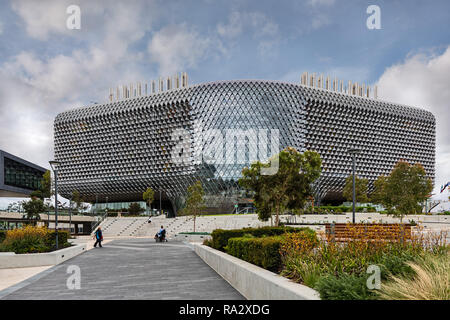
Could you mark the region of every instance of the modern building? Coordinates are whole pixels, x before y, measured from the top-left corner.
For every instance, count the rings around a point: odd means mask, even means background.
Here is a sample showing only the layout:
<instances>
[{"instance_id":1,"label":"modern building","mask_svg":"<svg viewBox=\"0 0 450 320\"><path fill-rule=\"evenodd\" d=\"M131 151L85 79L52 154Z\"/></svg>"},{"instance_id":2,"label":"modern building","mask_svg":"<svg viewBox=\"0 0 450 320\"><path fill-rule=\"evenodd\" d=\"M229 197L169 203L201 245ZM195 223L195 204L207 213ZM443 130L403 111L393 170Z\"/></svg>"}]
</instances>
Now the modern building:
<instances>
[{"instance_id":1,"label":"modern building","mask_svg":"<svg viewBox=\"0 0 450 320\"><path fill-rule=\"evenodd\" d=\"M18 157L4 151L0 150L0 197L25 197L30 195L34 191L40 188L43 175L47 169L41 167Z\"/></svg>"},{"instance_id":2,"label":"modern building","mask_svg":"<svg viewBox=\"0 0 450 320\"><path fill-rule=\"evenodd\" d=\"M430 178L434 179L435 153L435 118L431 113L419 108L385 102L369 97L369 89L350 82L347 91L338 82L302 75L301 84L255 80L222 81L192 85L177 85L172 89L153 92L141 95L140 84L137 91L124 88L124 99L114 100L111 94L109 103L80 108L64 112L57 116L54 123L55 139L55 158L62 162L59 177L59 191L65 198L77 189L87 201L112 202L141 200L143 191L149 186L160 192L166 206L174 212L182 205L187 186L200 178L207 193L207 206L221 212L231 212L235 204L246 197L237 184L242 168L257 159L264 160L290 145L300 151L311 150L319 152L323 161L323 172L315 187L317 199L326 200L341 199L345 180L352 172L352 159L347 150L354 148L362 150L357 159L357 176L368 179L370 187L378 176L388 174L399 160L422 164Z\"/></svg>"}]
</instances>

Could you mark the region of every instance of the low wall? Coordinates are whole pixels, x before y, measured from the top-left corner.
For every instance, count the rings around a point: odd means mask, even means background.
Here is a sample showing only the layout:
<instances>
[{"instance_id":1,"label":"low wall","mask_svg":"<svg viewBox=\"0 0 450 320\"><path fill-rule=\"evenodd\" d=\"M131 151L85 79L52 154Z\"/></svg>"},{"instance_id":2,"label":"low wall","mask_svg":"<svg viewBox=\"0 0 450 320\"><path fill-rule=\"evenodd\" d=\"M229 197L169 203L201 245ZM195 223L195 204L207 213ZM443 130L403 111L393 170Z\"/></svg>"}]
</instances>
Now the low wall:
<instances>
[{"instance_id":1,"label":"low wall","mask_svg":"<svg viewBox=\"0 0 450 320\"><path fill-rule=\"evenodd\" d=\"M199 235L181 234L179 233L174 236L174 239L182 241L193 242L202 242L206 239L211 239L211 236L209 235Z\"/></svg>"},{"instance_id":2,"label":"low wall","mask_svg":"<svg viewBox=\"0 0 450 320\"><path fill-rule=\"evenodd\" d=\"M320 300L318 292L306 286L292 282L288 279L225 253L194 242L193 246L196 253L201 258L224 279L228 282L248 300Z\"/></svg>"},{"instance_id":3,"label":"low wall","mask_svg":"<svg viewBox=\"0 0 450 320\"><path fill-rule=\"evenodd\" d=\"M286 217L290 222L303 223L347 223L347 222L351 223L352 219L352 213L338 214L310 214L293 217L293 216ZM382 214L377 212L373 213L357 213L355 215L355 219L357 223L365 222L368 223L378 222L382 221L384 223L400 223L400 218L393 217L392 215ZM416 222L429 223L450 223L450 216L440 215L407 215L403 217L403 223L409 223L411 219ZM283 218L283 222L290 224L286 222Z\"/></svg>"},{"instance_id":4,"label":"low wall","mask_svg":"<svg viewBox=\"0 0 450 320\"><path fill-rule=\"evenodd\" d=\"M70 259L86 251L86 244L81 244L70 247L52 252L44 253L20 254L11 253L9 252L0 254L0 269L11 268L32 267L45 266L56 265L60 263Z\"/></svg>"}]
</instances>

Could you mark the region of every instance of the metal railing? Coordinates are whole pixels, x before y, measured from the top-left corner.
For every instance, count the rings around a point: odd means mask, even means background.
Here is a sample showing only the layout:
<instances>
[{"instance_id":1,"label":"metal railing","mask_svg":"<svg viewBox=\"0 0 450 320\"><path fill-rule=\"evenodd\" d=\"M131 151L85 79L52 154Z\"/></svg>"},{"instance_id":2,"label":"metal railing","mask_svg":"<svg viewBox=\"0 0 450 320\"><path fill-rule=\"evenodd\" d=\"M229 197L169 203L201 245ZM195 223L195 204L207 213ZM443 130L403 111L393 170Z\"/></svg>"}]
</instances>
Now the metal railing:
<instances>
[{"instance_id":1,"label":"metal railing","mask_svg":"<svg viewBox=\"0 0 450 320\"><path fill-rule=\"evenodd\" d=\"M105 220L108 215L108 212L103 212L103 213L99 215L92 215L96 217L96 221L93 221L91 224L91 233L93 233L98 226Z\"/></svg>"}]
</instances>

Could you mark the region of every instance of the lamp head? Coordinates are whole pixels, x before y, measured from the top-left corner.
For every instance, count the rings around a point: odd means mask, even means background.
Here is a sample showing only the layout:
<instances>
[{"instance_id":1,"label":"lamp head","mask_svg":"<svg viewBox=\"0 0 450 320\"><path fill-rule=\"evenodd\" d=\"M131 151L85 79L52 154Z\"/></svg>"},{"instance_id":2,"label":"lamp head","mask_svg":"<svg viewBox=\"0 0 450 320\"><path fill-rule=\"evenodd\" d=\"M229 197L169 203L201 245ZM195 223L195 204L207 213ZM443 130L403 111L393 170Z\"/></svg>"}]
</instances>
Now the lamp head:
<instances>
[{"instance_id":1,"label":"lamp head","mask_svg":"<svg viewBox=\"0 0 450 320\"><path fill-rule=\"evenodd\" d=\"M357 154L361 153L361 150L359 149L351 149L347 150L347 153L352 154Z\"/></svg>"},{"instance_id":2,"label":"lamp head","mask_svg":"<svg viewBox=\"0 0 450 320\"><path fill-rule=\"evenodd\" d=\"M61 162L53 160L52 160L50 161L49 162L49 163L53 171L57 171L59 168L61 164Z\"/></svg>"}]
</instances>

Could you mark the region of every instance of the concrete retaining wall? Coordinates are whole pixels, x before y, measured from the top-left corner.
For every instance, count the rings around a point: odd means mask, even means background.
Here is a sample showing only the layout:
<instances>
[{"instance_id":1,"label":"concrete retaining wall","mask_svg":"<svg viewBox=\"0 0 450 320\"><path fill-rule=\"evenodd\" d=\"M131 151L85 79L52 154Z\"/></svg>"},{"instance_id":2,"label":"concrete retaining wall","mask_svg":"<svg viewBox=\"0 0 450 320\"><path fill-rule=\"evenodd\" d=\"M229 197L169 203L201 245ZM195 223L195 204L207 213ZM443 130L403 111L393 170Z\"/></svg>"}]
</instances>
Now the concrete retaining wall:
<instances>
[{"instance_id":1,"label":"concrete retaining wall","mask_svg":"<svg viewBox=\"0 0 450 320\"><path fill-rule=\"evenodd\" d=\"M193 246L196 253L212 268L246 298L250 300L320 300L318 292L306 286L292 282L286 278L237 258L222 252L194 242Z\"/></svg>"},{"instance_id":2,"label":"concrete retaining wall","mask_svg":"<svg viewBox=\"0 0 450 320\"><path fill-rule=\"evenodd\" d=\"M309 223L313 222L320 223L346 223L352 221L352 213L339 214L307 215L303 215L295 217L285 217L292 222L300 223L305 222ZM355 218L356 222L369 222L369 223L381 221L385 223L399 223L401 219L387 215L376 212L374 213L356 213ZM410 220L414 220L417 224L417 222L428 223L450 223L450 216L440 215L408 215L403 217L403 222L407 224Z\"/></svg>"},{"instance_id":3,"label":"concrete retaining wall","mask_svg":"<svg viewBox=\"0 0 450 320\"><path fill-rule=\"evenodd\" d=\"M86 243L78 245L56 251L47 253L19 254L10 253L6 253L0 254L0 269L9 268L34 267L56 265L67 260L76 256L86 251Z\"/></svg>"},{"instance_id":4,"label":"concrete retaining wall","mask_svg":"<svg viewBox=\"0 0 450 320\"><path fill-rule=\"evenodd\" d=\"M206 239L211 239L211 236L209 235L198 235L180 234L176 234L174 237L174 239L182 241L193 242L202 242Z\"/></svg>"}]
</instances>

